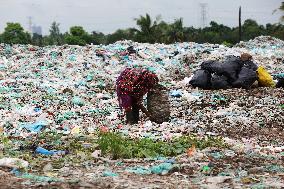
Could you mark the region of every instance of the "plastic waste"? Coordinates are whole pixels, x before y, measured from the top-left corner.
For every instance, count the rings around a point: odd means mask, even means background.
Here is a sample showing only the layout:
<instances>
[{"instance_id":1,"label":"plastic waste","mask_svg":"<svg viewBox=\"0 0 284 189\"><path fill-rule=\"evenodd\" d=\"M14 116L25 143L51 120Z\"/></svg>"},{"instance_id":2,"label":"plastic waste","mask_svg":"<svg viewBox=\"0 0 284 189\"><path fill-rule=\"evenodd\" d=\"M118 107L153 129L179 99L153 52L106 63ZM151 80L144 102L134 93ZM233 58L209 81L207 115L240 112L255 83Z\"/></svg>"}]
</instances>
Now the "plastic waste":
<instances>
[{"instance_id":1,"label":"plastic waste","mask_svg":"<svg viewBox=\"0 0 284 189\"><path fill-rule=\"evenodd\" d=\"M72 127L71 134L76 135L76 134L80 134L81 130L82 129L78 126L75 126L73 129Z\"/></svg>"},{"instance_id":2,"label":"plastic waste","mask_svg":"<svg viewBox=\"0 0 284 189\"><path fill-rule=\"evenodd\" d=\"M48 150L42 147L37 147L35 151L35 153L41 154L44 155L65 155L66 153L66 151L56 150Z\"/></svg>"},{"instance_id":3,"label":"plastic waste","mask_svg":"<svg viewBox=\"0 0 284 189\"><path fill-rule=\"evenodd\" d=\"M111 171L104 171L102 175L102 176L107 177L115 177L120 176L118 174Z\"/></svg>"},{"instance_id":4,"label":"plastic waste","mask_svg":"<svg viewBox=\"0 0 284 189\"><path fill-rule=\"evenodd\" d=\"M151 170L147 169L149 168L141 167L132 167L134 168L130 168L126 169L126 171L132 173L140 175L146 175L151 174Z\"/></svg>"},{"instance_id":5,"label":"plastic waste","mask_svg":"<svg viewBox=\"0 0 284 189\"><path fill-rule=\"evenodd\" d=\"M20 169L18 168L27 168L29 164L27 161L21 159L15 158L1 158L0 161L0 166L3 167L16 168Z\"/></svg>"},{"instance_id":6,"label":"plastic waste","mask_svg":"<svg viewBox=\"0 0 284 189\"><path fill-rule=\"evenodd\" d=\"M153 165L150 169L152 173L157 174L167 174L173 167L174 166L170 163L161 163L161 164L154 166Z\"/></svg>"},{"instance_id":7,"label":"plastic waste","mask_svg":"<svg viewBox=\"0 0 284 189\"><path fill-rule=\"evenodd\" d=\"M79 106L84 106L85 102L79 97L75 96L74 98L73 96L72 103Z\"/></svg>"},{"instance_id":8,"label":"plastic waste","mask_svg":"<svg viewBox=\"0 0 284 189\"><path fill-rule=\"evenodd\" d=\"M254 62L249 60L250 61L247 61L243 62L243 67L245 67L251 70L255 71L259 68L258 67Z\"/></svg>"},{"instance_id":9,"label":"plastic waste","mask_svg":"<svg viewBox=\"0 0 284 189\"><path fill-rule=\"evenodd\" d=\"M250 69L246 67L243 67L240 72L238 76L238 78L234 83L233 81L233 86L235 87L239 87L247 89L249 89L257 79L257 76L256 71Z\"/></svg>"},{"instance_id":10,"label":"plastic waste","mask_svg":"<svg viewBox=\"0 0 284 189\"><path fill-rule=\"evenodd\" d=\"M260 86L267 87L275 87L276 84L275 83L273 80L272 76L268 73L264 67L260 66L257 70L258 80Z\"/></svg>"},{"instance_id":11,"label":"plastic waste","mask_svg":"<svg viewBox=\"0 0 284 189\"><path fill-rule=\"evenodd\" d=\"M214 74L213 74L211 78L211 85L212 89L218 90L219 89L227 89L231 87L227 77L223 75L221 76Z\"/></svg>"},{"instance_id":12,"label":"plastic waste","mask_svg":"<svg viewBox=\"0 0 284 189\"><path fill-rule=\"evenodd\" d=\"M177 97L178 98L182 96L182 95L181 91L177 90L172 90L170 93L171 96L173 97Z\"/></svg>"},{"instance_id":13,"label":"plastic waste","mask_svg":"<svg viewBox=\"0 0 284 189\"><path fill-rule=\"evenodd\" d=\"M212 169L210 167L206 165L207 166L203 166L202 169L203 172L208 172Z\"/></svg>"},{"instance_id":14,"label":"plastic waste","mask_svg":"<svg viewBox=\"0 0 284 189\"><path fill-rule=\"evenodd\" d=\"M145 167L137 166L139 167L134 167L126 169L126 171L133 173L142 175L151 174L162 174L162 175L166 174L175 167L174 166L172 163L168 163L164 162L166 163L160 163L160 164L149 167L150 168Z\"/></svg>"},{"instance_id":15,"label":"plastic waste","mask_svg":"<svg viewBox=\"0 0 284 189\"><path fill-rule=\"evenodd\" d=\"M48 123L40 121L41 122L37 122L32 124L21 125L21 127L26 129L30 131L31 132L35 132L37 133L41 131L44 127L48 125Z\"/></svg>"},{"instance_id":16,"label":"plastic waste","mask_svg":"<svg viewBox=\"0 0 284 189\"><path fill-rule=\"evenodd\" d=\"M202 63L201 65L201 69L206 70L211 73L215 73L219 75L224 75L230 79L230 81L234 81L237 79L237 75L241 69L242 65L243 66L242 62L239 58L235 57L231 57L226 60L226 61L222 63L215 61L207 61Z\"/></svg>"},{"instance_id":17,"label":"plastic waste","mask_svg":"<svg viewBox=\"0 0 284 189\"><path fill-rule=\"evenodd\" d=\"M189 82L189 84L190 84L194 87L198 87L204 89L209 89L211 87L210 78L211 80L211 75L208 71L204 70L197 70L192 78Z\"/></svg>"},{"instance_id":18,"label":"plastic waste","mask_svg":"<svg viewBox=\"0 0 284 189\"><path fill-rule=\"evenodd\" d=\"M284 88L284 77L282 78L278 78L278 80L276 86L277 88L281 88L279 87Z\"/></svg>"},{"instance_id":19,"label":"plastic waste","mask_svg":"<svg viewBox=\"0 0 284 189\"><path fill-rule=\"evenodd\" d=\"M16 176L20 178L33 180L39 182L60 182L61 180L61 179L45 176L40 176L32 174L27 173L23 173L17 169L13 169L11 172Z\"/></svg>"}]
</instances>

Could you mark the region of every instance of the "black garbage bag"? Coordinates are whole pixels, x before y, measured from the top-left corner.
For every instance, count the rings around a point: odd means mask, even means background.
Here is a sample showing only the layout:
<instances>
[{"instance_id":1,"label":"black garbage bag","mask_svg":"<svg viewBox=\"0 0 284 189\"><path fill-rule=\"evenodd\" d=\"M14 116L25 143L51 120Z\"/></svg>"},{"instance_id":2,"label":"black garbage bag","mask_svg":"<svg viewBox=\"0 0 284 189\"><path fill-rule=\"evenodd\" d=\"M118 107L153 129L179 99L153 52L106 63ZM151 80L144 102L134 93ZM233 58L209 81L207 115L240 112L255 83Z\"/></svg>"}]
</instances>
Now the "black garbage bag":
<instances>
[{"instance_id":1,"label":"black garbage bag","mask_svg":"<svg viewBox=\"0 0 284 189\"><path fill-rule=\"evenodd\" d=\"M245 61L243 62L243 66L254 71L255 71L259 68L258 67L255 63L250 60Z\"/></svg>"},{"instance_id":2,"label":"black garbage bag","mask_svg":"<svg viewBox=\"0 0 284 189\"><path fill-rule=\"evenodd\" d=\"M212 89L227 89L231 87L227 77L223 75L219 76L221 75L214 74L213 76L212 74L211 81L211 85Z\"/></svg>"},{"instance_id":3,"label":"black garbage bag","mask_svg":"<svg viewBox=\"0 0 284 189\"><path fill-rule=\"evenodd\" d=\"M220 69L221 63L217 61L213 60L208 60L210 61L204 61L201 65L201 69L204 70L205 70L212 73L213 72L215 72L215 70Z\"/></svg>"},{"instance_id":4,"label":"black garbage bag","mask_svg":"<svg viewBox=\"0 0 284 189\"><path fill-rule=\"evenodd\" d=\"M136 51L133 46L129 46L127 49L128 53L131 54L135 54L136 52Z\"/></svg>"},{"instance_id":5,"label":"black garbage bag","mask_svg":"<svg viewBox=\"0 0 284 189\"><path fill-rule=\"evenodd\" d=\"M211 75L208 71L204 70L197 70L194 75L192 79L189 81L189 85L190 84L194 87L198 87L204 89L209 89L211 86L210 82L211 76Z\"/></svg>"},{"instance_id":6,"label":"black garbage bag","mask_svg":"<svg viewBox=\"0 0 284 189\"><path fill-rule=\"evenodd\" d=\"M201 64L201 68L210 72L211 73L215 73L218 75L223 75L227 77L228 77L230 83L236 80L237 78L237 76L241 69L243 65L243 64L240 58L236 57L228 57L227 60L222 63L215 61L208 61L204 62Z\"/></svg>"},{"instance_id":7,"label":"black garbage bag","mask_svg":"<svg viewBox=\"0 0 284 189\"><path fill-rule=\"evenodd\" d=\"M256 71L248 68L244 66L241 70L238 76L238 79L234 82L232 83L233 87L249 89L252 85L257 79L258 78L257 75Z\"/></svg>"},{"instance_id":8,"label":"black garbage bag","mask_svg":"<svg viewBox=\"0 0 284 189\"><path fill-rule=\"evenodd\" d=\"M280 88L284 88L284 78L278 78L278 83L277 81L276 87L278 88L282 87Z\"/></svg>"}]
</instances>

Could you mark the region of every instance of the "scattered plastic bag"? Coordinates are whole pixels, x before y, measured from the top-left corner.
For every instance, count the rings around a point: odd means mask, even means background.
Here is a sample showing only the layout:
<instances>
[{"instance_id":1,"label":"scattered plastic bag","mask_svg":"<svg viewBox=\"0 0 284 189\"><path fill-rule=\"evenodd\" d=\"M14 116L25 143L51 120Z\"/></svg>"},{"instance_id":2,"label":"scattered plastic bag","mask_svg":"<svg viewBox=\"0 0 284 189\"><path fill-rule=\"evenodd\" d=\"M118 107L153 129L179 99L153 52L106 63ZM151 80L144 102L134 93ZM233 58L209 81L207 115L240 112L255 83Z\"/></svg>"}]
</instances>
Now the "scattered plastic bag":
<instances>
[{"instance_id":1,"label":"scattered plastic bag","mask_svg":"<svg viewBox=\"0 0 284 189\"><path fill-rule=\"evenodd\" d=\"M118 174L111 171L104 171L102 175L102 176L107 177L115 177L120 176Z\"/></svg>"},{"instance_id":2,"label":"scattered plastic bag","mask_svg":"<svg viewBox=\"0 0 284 189\"><path fill-rule=\"evenodd\" d=\"M281 88L279 87L284 88L284 78L278 78L278 80L276 86L277 88Z\"/></svg>"},{"instance_id":3,"label":"scattered plastic bag","mask_svg":"<svg viewBox=\"0 0 284 189\"><path fill-rule=\"evenodd\" d=\"M84 106L85 102L79 97L75 96L72 100L73 104L80 106Z\"/></svg>"},{"instance_id":4,"label":"scattered plastic bag","mask_svg":"<svg viewBox=\"0 0 284 189\"><path fill-rule=\"evenodd\" d=\"M26 129L30 131L31 132L36 132L36 133L40 132L43 128L44 127L49 124L45 123L46 122L35 122L37 123L29 124L21 125L21 127Z\"/></svg>"},{"instance_id":5,"label":"scattered plastic bag","mask_svg":"<svg viewBox=\"0 0 284 189\"><path fill-rule=\"evenodd\" d=\"M127 172L129 172L142 175L149 174L162 174L162 175L166 174L175 167L172 163L165 163L167 162L163 163L149 167L150 168L144 167L135 167L126 169Z\"/></svg>"},{"instance_id":6,"label":"scattered plastic bag","mask_svg":"<svg viewBox=\"0 0 284 189\"><path fill-rule=\"evenodd\" d=\"M0 161L0 167L18 168L27 168L29 164L27 161L21 159L15 158L1 158Z\"/></svg>"},{"instance_id":7,"label":"scattered plastic bag","mask_svg":"<svg viewBox=\"0 0 284 189\"><path fill-rule=\"evenodd\" d=\"M170 95L173 97L177 97L177 98L182 96L182 95L181 91L177 90L174 90L170 92Z\"/></svg>"},{"instance_id":8,"label":"scattered plastic bag","mask_svg":"<svg viewBox=\"0 0 284 189\"><path fill-rule=\"evenodd\" d=\"M260 66L257 70L258 80L260 86L267 87L275 87L276 84L275 83L273 80L272 76L268 73L264 67Z\"/></svg>"},{"instance_id":9,"label":"scattered plastic bag","mask_svg":"<svg viewBox=\"0 0 284 189\"><path fill-rule=\"evenodd\" d=\"M44 155L65 155L66 153L66 151L56 150L48 150L44 148L40 147L37 147L35 151L36 153Z\"/></svg>"}]
</instances>

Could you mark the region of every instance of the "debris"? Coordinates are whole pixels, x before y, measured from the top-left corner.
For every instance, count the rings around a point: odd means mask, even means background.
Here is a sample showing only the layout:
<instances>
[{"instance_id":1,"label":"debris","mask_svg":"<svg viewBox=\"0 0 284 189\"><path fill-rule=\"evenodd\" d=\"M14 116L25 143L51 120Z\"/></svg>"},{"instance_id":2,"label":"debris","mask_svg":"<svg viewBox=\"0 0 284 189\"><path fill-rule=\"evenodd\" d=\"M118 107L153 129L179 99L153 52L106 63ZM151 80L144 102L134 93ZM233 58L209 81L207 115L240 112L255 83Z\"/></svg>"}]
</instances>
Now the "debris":
<instances>
[{"instance_id":1,"label":"debris","mask_svg":"<svg viewBox=\"0 0 284 189\"><path fill-rule=\"evenodd\" d=\"M111 172L113 171L104 171L102 176L107 177L115 177L120 176L116 173Z\"/></svg>"},{"instance_id":2,"label":"debris","mask_svg":"<svg viewBox=\"0 0 284 189\"><path fill-rule=\"evenodd\" d=\"M0 161L0 166L2 167L17 168L17 169L22 168L27 168L29 164L27 161L21 159L15 158L1 158Z\"/></svg>"},{"instance_id":3,"label":"debris","mask_svg":"<svg viewBox=\"0 0 284 189\"><path fill-rule=\"evenodd\" d=\"M226 176L214 176L216 177L212 177L206 178L206 182L216 184L218 184L230 181L231 179L232 181L232 177Z\"/></svg>"},{"instance_id":4,"label":"debris","mask_svg":"<svg viewBox=\"0 0 284 189\"><path fill-rule=\"evenodd\" d=\"M187 150L187 154L189 157L193 156L196 151L195 145L191 145L193 146L191 147Z\"/></svg>"},{"instance_id":5,"label":"debris","mask_svg":"<svg viewBox=\"0 0 284 189\"><path fill-rule=\"evenodd\" d=\"M266 87L273 87L275 86L275 82L273 80L272 76L266 71L264 67L260 66L257 70L258 77L258 81L261 86Z\"/></svg>"},{"instance_id":6,"label":"debris","mask_svg":"<svg viewBox=\"0 0 284 189\"><path fill-rule=\"evenodd\" d=\"M160 163L162 164L155 165L148 168L144 167L134 167L126 169L127 172L129 172L142 175L147 174L159 174L164 175L168 173L168 172L174 168L173 164L171 163Z\"/></svg>"},{"instance_id":7,"label":"debris","mask_svg":"<svg viewBox=\"0 0 284 189\"><path fill-rule=\"evenodd\" d=\"M177 97L177 98L182 96L182 93L181 92L177 90L174 90L170 92L170 95L173 97Z\"/></svg>"},{"instance_id":8,"label":"debris","mask_svg":"<svg viewBox=\"0 0 284 189\"><path fill-rule=\"evenodd\" d=\"M44 155L65 155L66 153L66 151L56 150L48 150L44 148L40 147L37 147L35 151L35 153L41 154Z\"/></svg>"},{"instance_id":9,"label":"debris","mask_svg":"<svg viewBox=\"0 0 284 189\"><path fill-rule=\"evenodd\" d=\"M190 42L171 44L145 44L128 41L121 41L108 45L71 46L71 45L39 47L28 45L10 45L0 44L0 94L0 114L1 118L0 131L0 157L15 157L29 161L28 173L20 173L29 180L18 178L25 187L33 187L35 181L52 182L64 177L68 178L62 184L72 183L76 189L78 183L108 182L106 187L136 187L145 182L144 176L153 184L148 188L165 188L177 185L181 188L196 187L205 187L201 181L217 175L232 178L218 184L216 188L245 187L251 188L264 186L268 188L274 183L281 187L283 171L283 106L283 88L263 87L251 86L252 78L243 77L241 73L248 71L253 76L258 66L264 67L274 78L279 86L284 68L283 60L284 54L284 42L275 38L262 36L247 42L242 42L231 48L216 44L199 44ZM119 119L124 112L121 112L115 91L115 80L126 67L144 68L155 72L159 78L160 84L166 87L169 92L167 95L170 106L169 114L167 122L157 121L141 116L141 120L135 125L127 125L124 119ZM209 60L217 62L226 66L209 75L210 79L202 80L198 89L186 84L192 82L202 63ZM111 137L98 146L96 141L102 132L106 134L121 134L124 138L117 137L112 143ZM240 69L236 66L232 72L227 61L236 61L230 58L232 55L239 58L241 65ZM221 78L230 86L225 90L218 89L223 87L212 87L212 83ZM237 88L232 88L234 78L239 80ZM105 170L112 170L105 178L101 178ZM134 157L134 159L120 159L121 156ZM53 183L36 183L47 187ZM124 171L135 174L121 175ZM242 53L247 53L252 56L243 57ZM160 159L161 153L169 154ZM144 98L142 103L146 105L148 100ZM162 142L165 148L158 148ZM69 149L70 151L51 149ZM11 168L1 167L5 171ZM37 155L33 155L37 147ZM117 178L109 178L117 174ZM133 45L133 49L126 49ZM203 73L210 73L204 69ZM215 186L213 181L209 184ZM45 176L36 175L41 173ZM194 150L192 144L196 145Z\"/></svg>"}]
</instances>

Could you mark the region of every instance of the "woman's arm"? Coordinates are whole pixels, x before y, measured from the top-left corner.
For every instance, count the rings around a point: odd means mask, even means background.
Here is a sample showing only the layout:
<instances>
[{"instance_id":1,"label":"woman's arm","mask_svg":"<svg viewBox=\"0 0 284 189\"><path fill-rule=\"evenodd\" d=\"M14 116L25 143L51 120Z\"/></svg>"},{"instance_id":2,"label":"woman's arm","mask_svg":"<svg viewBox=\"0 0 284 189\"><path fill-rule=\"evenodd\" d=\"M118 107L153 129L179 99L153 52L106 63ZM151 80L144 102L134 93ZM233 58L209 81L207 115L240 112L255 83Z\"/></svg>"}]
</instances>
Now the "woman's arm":
<instances>
[{"instance_id":1,"label":"woman's arm","mask_svg":"<svg viewBox=\"0 0 284 189\"><path fill-rule=\"evenodd\" d=\"M148 111L143 105L142 100L143 102L143 99L139 99L137 102L137 104L139 108L140 109L142 109L140 110L148 116L146 117L149 117L150 119L151 115Z\"/></svg>"}]
</instances>

